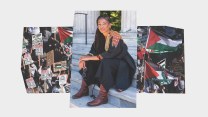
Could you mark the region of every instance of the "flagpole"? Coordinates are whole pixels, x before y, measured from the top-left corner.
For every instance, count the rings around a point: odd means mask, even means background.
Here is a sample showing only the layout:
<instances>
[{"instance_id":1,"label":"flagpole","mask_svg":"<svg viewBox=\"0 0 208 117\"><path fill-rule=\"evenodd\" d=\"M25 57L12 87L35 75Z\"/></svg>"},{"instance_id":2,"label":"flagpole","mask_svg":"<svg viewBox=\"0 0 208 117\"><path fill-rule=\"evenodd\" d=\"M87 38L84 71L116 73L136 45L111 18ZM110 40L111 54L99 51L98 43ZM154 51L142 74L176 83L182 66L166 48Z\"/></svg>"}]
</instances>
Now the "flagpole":
<instances>
[{"instance_id":1,"label":"flagpole","mask_svg":"<svg viewBox=\"0 0 208 117\"><path fill-rule=\"evenodd\" d=\"M149 40L150 31L151 27L149 27L148 32L149 33L147 39L145 47L145 51L147 47L147 44Z\"/></svg>"},{"instance_id":2,"label":"flagpole","mask_svg":"<svg viewBox=\"0 0 208 117\"><path fill-rule=\"evenodd\" d=\"M54 38L56 41L56 32L54 32Z\"/></svg>"},{"instance_id":3,"label":"flagpole","mask_svg":"<svg viewBox=\"0 0 208 117\"><path fill-rule=\"evenodd\" d=\"M40 54L38 57L38 62L40 68Z\"/></svg>"},{"instance_id":4,"label":"flagpole","mask_svg":"<svg viewBox=\"0 0 208 117\"><path fill-rule=\"evenodd\" d=\"M145 59L146 57L146 51L147 45L149 38L150 32L150 28L149 26L148 33L149 33L147 39L145 47L145 52L143 61L142 66L143 68L144 66L143 72L145 72L146 66L147 65L144 65L146 61ZM144 76L145 78L145 73L141 75L143 75L143 77L142 77L144 82L143 87L144 90L145 86L145 80Z\"/></svg>"}]
</instances>

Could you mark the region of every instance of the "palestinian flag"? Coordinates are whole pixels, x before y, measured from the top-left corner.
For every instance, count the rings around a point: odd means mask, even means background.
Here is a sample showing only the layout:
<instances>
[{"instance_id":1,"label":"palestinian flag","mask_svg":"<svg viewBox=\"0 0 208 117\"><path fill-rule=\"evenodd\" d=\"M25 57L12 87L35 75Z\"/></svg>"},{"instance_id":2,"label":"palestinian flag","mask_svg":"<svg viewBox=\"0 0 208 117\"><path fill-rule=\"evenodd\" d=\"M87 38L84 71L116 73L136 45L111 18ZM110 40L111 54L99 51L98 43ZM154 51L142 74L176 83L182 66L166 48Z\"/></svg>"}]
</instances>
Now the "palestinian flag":
<instances>
[{"instance_id":1,"label":"palestinian flag","mask_svg":"<svg viewBox=\"0 0 208 117\"><path fill-rule=\"evenodd\" d=\"M172 52L177 51L178 47L178 45L182 44L182 40L174 40L161 36L157 35L150 27L149 34L146 46L146 50L151 53L157 53Z\"/></svg>"},{"instance_id":2,"label":"palestinian flag","mask_svg":"<svg viewBox=\"0 0 208 117\"><path fill-rule=\"evenodd\" d=\"M159 76L159 74L155 71L156 70L152 67L145 61L145 69L144 73L145 79L150 78L155 78Z\"/></svg>"},{"instance_id":3,"label":"palestinian flag","mask_svg":"<svg viewBox=\"0 0 208 117\"><path fill-rule=\"evenodd\" d=\"M72 41L72 32L69 31L64 29L65 28L59 27L58 26L58 31L60 38L60 40L61 42L66 44L67 43L71 43Z\"/></svg>"},{"instance_id":4,"label":"palestinian flag","mask_svg":"<svg viewBox=\"0 0 208 117\"><path fill-rule=\"evenodd\" d=\"M166 59L164 59L159 62L157 64L164 69L165 69L166 65Z\"/></svg>"},{"instance_id":5,"label":"palestinian flag","mask_svg":"<svg viewBox=\"0 0 208 117\"><path fill-rule=\"evenodd\" d=\"M157 77L157 81L158 79L162 85L167 85L171 83L175 78L175 77L169 74L165 71L158 71L156 72L160 75Z\"/></svg>"}]
</instances>

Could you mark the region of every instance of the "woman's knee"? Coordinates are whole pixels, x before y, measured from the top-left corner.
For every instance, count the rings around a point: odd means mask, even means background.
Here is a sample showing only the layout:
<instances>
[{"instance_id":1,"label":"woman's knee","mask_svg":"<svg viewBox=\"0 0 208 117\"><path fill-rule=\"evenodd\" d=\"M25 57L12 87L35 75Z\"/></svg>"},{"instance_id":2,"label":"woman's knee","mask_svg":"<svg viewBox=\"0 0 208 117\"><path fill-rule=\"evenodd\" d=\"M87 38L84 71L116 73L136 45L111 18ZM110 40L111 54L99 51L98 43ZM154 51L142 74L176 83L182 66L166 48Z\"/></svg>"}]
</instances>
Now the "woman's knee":
<instances>
[{"instance_id":1,"label":"woman's knee","mask_svg":"<svg viewBox=\"0 0 208 117\"><path fill-rule=\"evenodd\" d=\"M112 63L112 59L103 59L102 58L101 63L105 65L110 65L108 64Z\"/></svg>"}]
</instances>

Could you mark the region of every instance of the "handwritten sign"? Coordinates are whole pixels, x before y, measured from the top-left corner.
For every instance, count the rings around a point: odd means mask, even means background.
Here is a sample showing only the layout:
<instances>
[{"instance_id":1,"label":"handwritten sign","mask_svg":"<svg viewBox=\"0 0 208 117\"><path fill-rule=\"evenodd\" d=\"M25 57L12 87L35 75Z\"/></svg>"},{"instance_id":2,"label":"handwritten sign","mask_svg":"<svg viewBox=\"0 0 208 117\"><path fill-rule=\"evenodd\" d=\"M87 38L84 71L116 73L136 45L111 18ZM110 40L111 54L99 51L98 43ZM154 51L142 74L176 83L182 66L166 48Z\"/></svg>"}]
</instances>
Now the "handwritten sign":
<instances>
[{"instance_id":1,"label":"handwritten sign","mask_svg":"<svg viewBox=\"0 0 208 117\"><path fill-rule=\"evenodd\" d=\"M54 51L52 50L46 54L47 66L51 66L54 62Z\"/></svg>"},{"instance_id":2,"label":"handwritten sign","mask_svg":"<svg viewBox=\"0 0 208 117\"><path fill-rule=\"evenodd\" d=\"M56 33L58 29L57 27L51 27L51 31L52 33Z\"/></svg>"},{"instance_id":3,"label":"handwritten sign","mask_svg":"<svg viewBox=\"0 0 208 117\"><path fill-rule=\"evenodd\" d=\"M27 79L26 78L26 83L28 87L28 88L32 88L36 87L36 85L33 78L31 77Z\"/></svg>"},{"instance_id":4,"label":"handwritten sign","mask_svg":"<svg viewBox=\"0 0 208 117\"><path fill-rule=\"evenodd\" d=\"M63 71L67 69L67 65L66 61L60 61L62 62L57 62L53 64L53 68L54 72L58 72L59 70Z\"/></svg>"},{"instance_id":5,"label":"handwritten sign","mask_svg":"<svg viewBox=\"0 0 208 117\"><path fill-rule=\"evenodd\" d=\"M38 56L39 55L43 55L43 46L42 33L39 33L35 35L32 35L32 45L35 50L36 50L36 55Z\"/></svg>"},{"instance_id":6,"label":"handwritten sign","mask_svg":"<svg viewBox=\"0 0 208 117\"><path fill-rule=\"evenodd\" d=\"M59 80L59 85L63 85L67 83L67 79L68 75L67 74L63 74L58 76Z\"/></svg>"},{"instance_id":7,"label":"handwritten sign","mask_svg":"<svg viewBox=\"0 0 208 117\"><path fill-rule=\"evenodd\" d=\"M40 75L41 80L51 79L51 78L50 74L48 70L41 70L41 77Z\"/></svg>"},{"instance_id":8,"label":"handwritten sign","mask_svg":"<svg viewBox=\"0 0 208 117\"><path fill-rule=\"evenodd\" d=\"M24 57L23 58L24 64L27 65L31 64L35 61L33 61L30 54L29 53L25 53Z\"/></svg>"}]
</instances>

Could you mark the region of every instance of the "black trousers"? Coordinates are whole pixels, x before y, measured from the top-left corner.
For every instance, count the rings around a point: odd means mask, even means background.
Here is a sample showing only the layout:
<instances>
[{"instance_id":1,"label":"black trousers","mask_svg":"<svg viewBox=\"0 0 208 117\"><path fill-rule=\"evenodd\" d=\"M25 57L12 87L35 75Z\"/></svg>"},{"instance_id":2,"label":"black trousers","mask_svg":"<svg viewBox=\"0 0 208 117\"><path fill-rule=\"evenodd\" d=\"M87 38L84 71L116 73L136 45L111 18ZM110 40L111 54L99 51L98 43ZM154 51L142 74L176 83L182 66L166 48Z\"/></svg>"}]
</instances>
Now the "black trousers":
<instances>
[{"instance_id":1,"label":"black trousers","mask_svg":"<svg viewBox=\"0 0 208 117\"><path fill-rule=\"evenodd\" d=\"M87 61L86 64L87 69L86 76L84 79L86 82L88 86L92 84L97 84L98 86L101 84L103 85L107 92L109 89L115 86L116 89L120 89L124 90L128 88L129 87L131 83L130 84L129 73L129 68L127 64L124 60L118 59L104 59L100 61Z\"/></svg>"}]
</instances>

